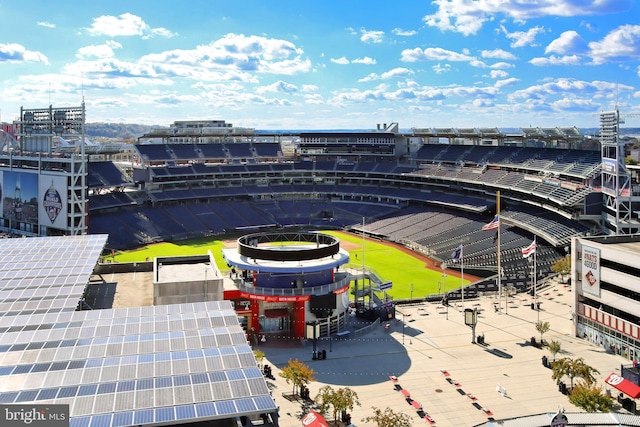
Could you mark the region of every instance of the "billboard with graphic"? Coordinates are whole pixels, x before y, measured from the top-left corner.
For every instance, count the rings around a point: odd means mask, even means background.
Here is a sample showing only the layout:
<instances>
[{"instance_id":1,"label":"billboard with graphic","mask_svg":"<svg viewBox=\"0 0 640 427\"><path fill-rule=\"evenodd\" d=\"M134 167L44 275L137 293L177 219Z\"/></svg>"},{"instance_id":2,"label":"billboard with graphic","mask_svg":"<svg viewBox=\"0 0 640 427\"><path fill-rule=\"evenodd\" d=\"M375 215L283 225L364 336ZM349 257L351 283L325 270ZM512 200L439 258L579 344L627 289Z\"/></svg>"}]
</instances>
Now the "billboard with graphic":
<instances>
[{"instance_id":1,"label":"billboard with graphic","mask_svg":"<svg viewBox=\"0 0 640 427\"><path fill-rule=\"evenodd\" d=\"M52 175L45 175L40 175L38 204L39 212L38 216L40 225L54 228L63 229L67 229L67 180L66 176Z\"/></svg>"},{"instance_id":2,"label":"billboard with graphic","mask_svg":"<svg viewBox=\"0 0 640 427\"><path fill-rule=\"evenodd\" d=\"M2 181L3 185L2 198L2 214L3 218L8 219L13 223L38 224L38 175L35 173L29 173L13 171L4 171Z\"/></svg>"},{"instance_id":3,"label":"billboard with graphic","mask_svg":"<svg viewBox=\"0 0 640 427\"><path fill-rule=\"evenodd\" d=\"M582 258L581 281L583 292L599 297L600 295L600 249L582 245Z\"/></svg>"},{"instance_id":4,"label":"billboard with graphic","mask_svg":"<svg viewBox=\"0 0 640 427\"><path fill-rule=\"evenodd\" d=\"M50 175L11 170L0 171L0 200L2 200L0 216L6 221L5 226L11 229L36 232L39 226L67 230L67 176Z\"/></svg>"}]
</instances>

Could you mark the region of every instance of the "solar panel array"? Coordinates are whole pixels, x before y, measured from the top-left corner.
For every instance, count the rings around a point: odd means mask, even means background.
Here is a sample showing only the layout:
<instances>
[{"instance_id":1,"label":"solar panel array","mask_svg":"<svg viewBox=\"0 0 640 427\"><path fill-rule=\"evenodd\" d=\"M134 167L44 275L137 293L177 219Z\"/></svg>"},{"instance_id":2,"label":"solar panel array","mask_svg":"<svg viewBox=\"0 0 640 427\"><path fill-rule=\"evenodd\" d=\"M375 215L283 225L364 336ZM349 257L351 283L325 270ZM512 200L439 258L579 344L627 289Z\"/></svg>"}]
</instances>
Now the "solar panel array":
<instances>
[{"instance_id":1,"label":"solar panel array","mask_svg":"<svg viewBox=\"0 0 640 427\"><path fill-rule=\"evenodd\" d=\"M12 243L0 242L0 252L22 258L22 269L13 268L11 274L5 274L10 265L4 257L0 265L0 304L11 304L12 312L0 317L0 403L70 404L71 427L150 425L173 424L199 420L232 418L236 416L275 412L277 408L230 302L224 301L101 310L75 311L105 241L97 236L80 236L72 238L7 239ZM70 266L59 259L69 255L86 262ZM40 285L21 286L17 283L38 283L32 280L20 281L22 270L28 278L42 279ZM65 304L48 308L39 301L55 301L58 295ZM61 281L44 285L53 277L63 277L69 280L66 285ZM30 245L23 246L15 242L30 241ZM36 304L29 309L24 306L30 303ZM63 272L53 273L59 266Z\"/></svg>"},{"instance_id":2,"label":"solar panel array","mask_svg":"<svg viewBox=\"0 0 640 427\"><path fill-rule=\"evenodd\" d=\"M63 311L75 311L83 295L90 276L107 239L108 235L92 235L90 236L67 236L39 238L0 239L0 316L13 316L21 314L31 314L57 313Z\"/></svg>"}]
</instances>

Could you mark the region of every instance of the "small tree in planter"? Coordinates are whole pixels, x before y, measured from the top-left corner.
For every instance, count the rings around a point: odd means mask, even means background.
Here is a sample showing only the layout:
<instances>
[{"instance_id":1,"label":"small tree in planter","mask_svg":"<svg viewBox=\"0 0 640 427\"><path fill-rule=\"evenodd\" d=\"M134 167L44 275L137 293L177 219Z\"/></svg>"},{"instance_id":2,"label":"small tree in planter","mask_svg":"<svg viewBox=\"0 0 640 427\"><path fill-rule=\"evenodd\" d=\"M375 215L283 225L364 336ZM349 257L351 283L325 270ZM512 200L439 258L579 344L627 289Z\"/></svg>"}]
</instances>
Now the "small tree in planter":
<instances>
[{"instance_id":1,"label":"small tree in planter","mask_svg":"<svg viewBox=\"0 0 640 427\"><path fill-rule=\"evenodd\" d=\"M540 333L540 346L544 345L543 336L543 334L549 331L550 327L550 326L549 322L545 321L538 321L535 326L537 331Z\"/></svg>"},{"instance_id":2,"label":"small tree in planter","mask_svg":"<svg viewBox=\"0 0 640 427\"><path fill-rule=\"evenodd\" d=\"M565 276L571 274L571 255L567 254L565 257L558 260L551 266L551 270L556 273L560 274L562 283L565 283Z\"/></svg>"},{"instance_id":3,"label":"small tree in planter","mask_svg":"<svg viewBox=\"0 0 640 427\"><path fill-rule=\"evenodd\" d=\"M548 350L552 357L554 362L556 358L556 356L561 350L561 345L558 341L554 340L552 340L548 345Z\"/></svg>"},{"instance_id":4,"label":"small tree in planter","mask_svg":"<svg viewBox=\"0 0 640 427\"><path fill-rule=\"evenodd\" d=\"M384 411L376 407L372 407L374 415L363 418L362 421L367 423L372 422L378 427L412 427L413 423L410 416L402 412L398 413L394 412L391 408L387 407Z\"/></svg>"},{"instance_id":5,"label":"small tree in planter","mask_svg":"<svg viewBox=\"0 0 640 427\"><path fill-rule=\"evenodd\" d=\"M286 380L287 383L292 383L293 387L292 394L295 395L297 388L299 390L301 386L307 384L315 379L315 371L297 359L293 360L289 359L287 366L283 367L279 375Z\"/></svg>"},{"instance_id":6,"label":"small tree in planter","mask_svg":"<svg viewBox=\"0 0 640 427\"><path fill-rule=\"evenodd\" d=\"M262 363L265 357L265 353L261 350L257 349L254 349L253 352L256 359L257 363L259 367L262 367Z\"/></svg>"},{"instance_id":7,"label":"small tree in planter","mask_svg":"<svg viewBox=\"0 0 640 427\"><path fill-rule=\"evenodd\" d=\"M598 370L586 364L583 358L572 359L568 358L563 358L554 362L552 366L553 371L552 376L554 380L559 381L565 376L569 378L570 382L570 388L573 389L573 382L574 378L580 378L584 380L586 384L591 384L595 383L595 375L599 374Z\"/></svg>"},{"instance_id":8,"label":"small tree in planter","mask_svg":"<svg viewBox=\"0 0 640 427\"><path fill-rule=\"evenodd\" d=\"M334 425L337 420L338 414L344 412L353 410L354 405L360 406L357 393L348 387L342 388L335 390L330 385L324 385L319 391L314 401L319 405L321 412L326 412L331 406L333 415Z\"/></svg>"},{"instance_id":9,"label":"small tree in planter","mask_svg":"<svg viewBox=\"0 0 640 427\"><path fill-rule=\"evenodd\" d=\"M572 404L590 413L599 412L610 412L613 406L613 401L611 397L603 393L603 387L589 382L585 380L582 380L577 382L576 386L572 388L569 400Z\"/></svg>"}]
</instances>

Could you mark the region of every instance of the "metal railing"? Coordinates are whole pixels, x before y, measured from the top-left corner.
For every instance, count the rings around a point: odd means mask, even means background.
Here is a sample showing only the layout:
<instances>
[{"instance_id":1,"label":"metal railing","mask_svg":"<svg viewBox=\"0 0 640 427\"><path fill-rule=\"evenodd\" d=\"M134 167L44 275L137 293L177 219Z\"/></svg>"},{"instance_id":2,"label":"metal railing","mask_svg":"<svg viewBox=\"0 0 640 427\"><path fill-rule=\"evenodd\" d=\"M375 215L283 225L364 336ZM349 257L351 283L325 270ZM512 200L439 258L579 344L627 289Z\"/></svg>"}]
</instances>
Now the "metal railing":
<instances>
[{"instance_id":1,"label":"metal railing","mask_svg":"<svg viewBox=\"0 0 640 427\"><path fill-rule=\"evenodd\" d=\"M296 288L271 288L248 285L244 282L240 282L237 286L240 291L261 295L270 296L292 296L315 295L323 295L349 285L351 278L349 273L344 272L342 273L336 273L335 277L340 279L332 283L319 286Z\"/></svg>"}]
</instances>

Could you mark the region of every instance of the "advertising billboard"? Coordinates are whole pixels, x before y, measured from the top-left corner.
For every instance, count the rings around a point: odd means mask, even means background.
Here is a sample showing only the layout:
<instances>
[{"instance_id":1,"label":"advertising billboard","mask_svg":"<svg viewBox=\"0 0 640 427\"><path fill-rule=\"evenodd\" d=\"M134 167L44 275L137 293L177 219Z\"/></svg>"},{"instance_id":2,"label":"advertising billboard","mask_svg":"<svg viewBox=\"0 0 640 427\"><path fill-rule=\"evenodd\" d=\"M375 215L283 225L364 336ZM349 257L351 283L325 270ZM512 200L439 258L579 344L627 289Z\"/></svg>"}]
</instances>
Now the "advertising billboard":
<instances>
[{"instance_id":1,"label":"advertising billboard","mask_svg":"<svg viewBox=\"0 0 640 427\"><path fill-rule=\"evenodd\" d=\"M581 283L583 292L599 297L600 295L600 250L598 249L583 245L582 250Z\"/></svg>"},{"instance_id":2,"label":"advertising billboard","mask_svg":"<svg viewBox=\"0 0 640 427\"><path fill-rule=\"evenodd\" d=\"M61 229L67 229L67 180L66 176L47 175L40 175L38 206L38 214L39 224L44 226Z\"/></svg>"},{"instance_id":3,"label":"advertising billboard","mask_svg":"<svg viewBox=\"0 0 640 427\"><path fill-rule=\"evenodd\" d=\"M39 226L67 230L67 176L41 174L28 172L0 170L0 189L1 211L0 216L9 222L8 226L15 230L24 230L36 232Z\"/></svg>"},{"instance_id":4,"label":"advertising billboard","mask_svg":"<svg viewBox=\"0 0 640 427\"><path fill-rule=\"evenodd\" d=\"M3 171L2 188L2 216L7 219L15 223L38 224L38 175L35 173L30 173L11 171Z\"/></svg>"}]
</instances>

